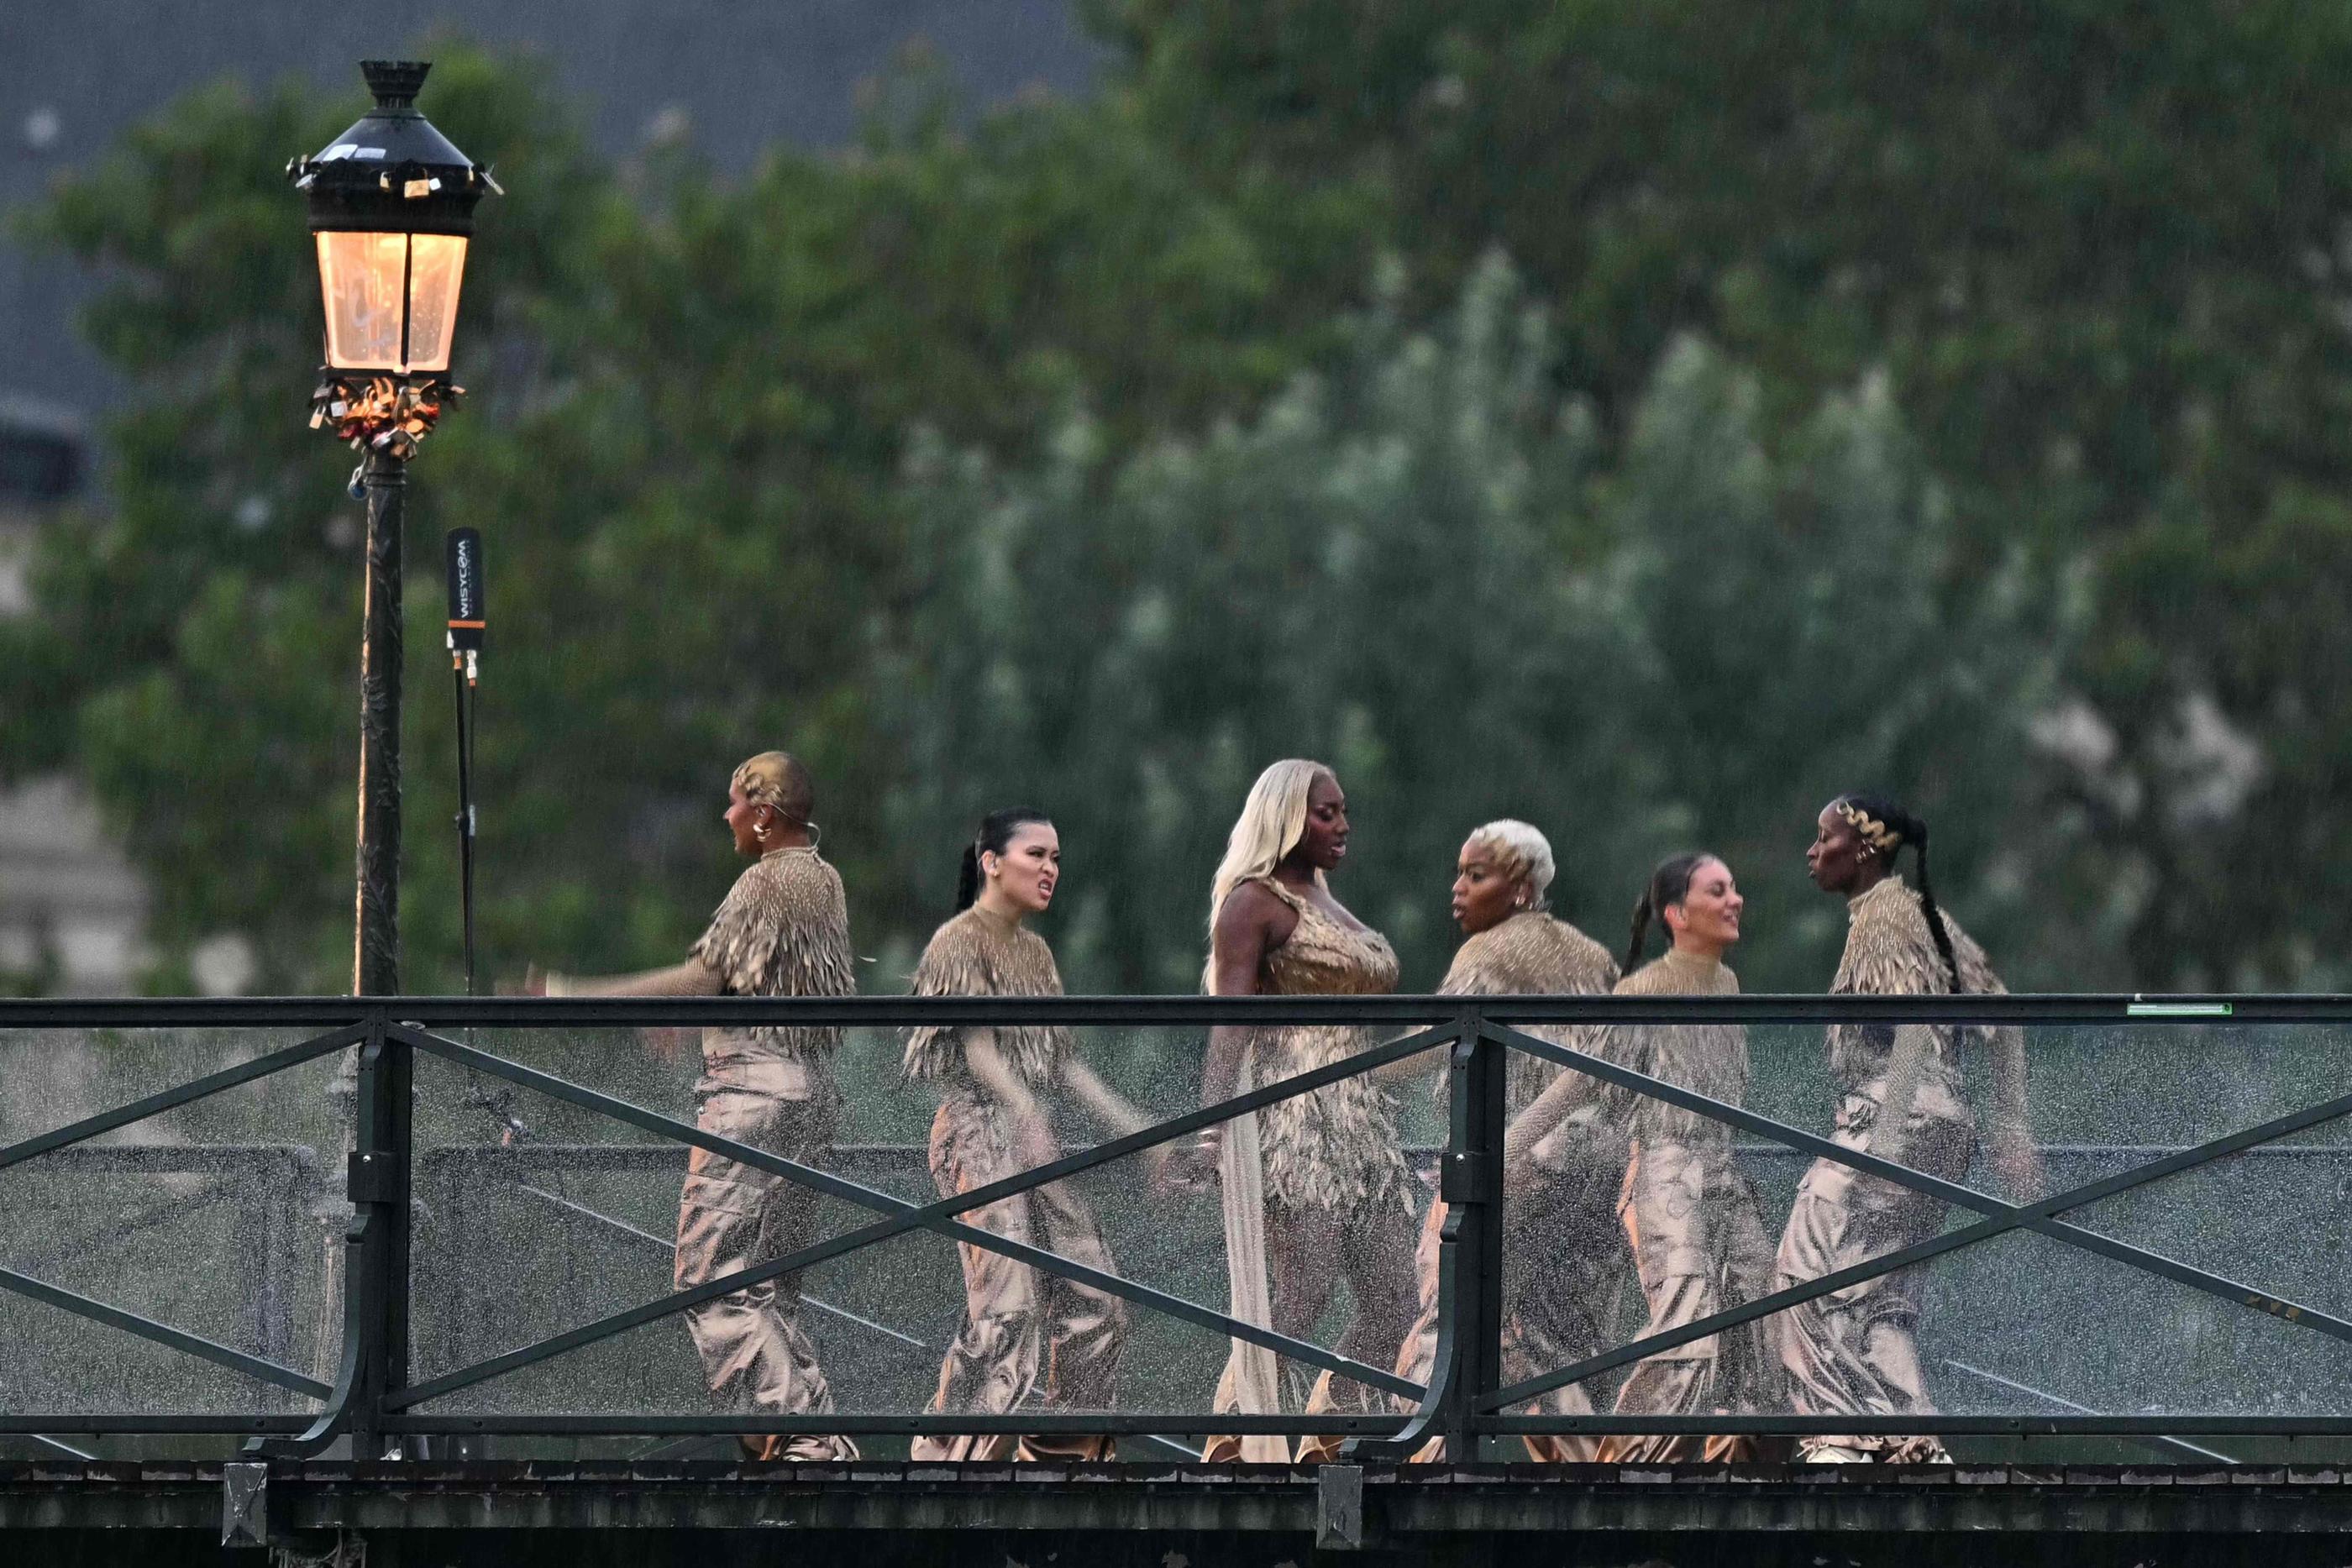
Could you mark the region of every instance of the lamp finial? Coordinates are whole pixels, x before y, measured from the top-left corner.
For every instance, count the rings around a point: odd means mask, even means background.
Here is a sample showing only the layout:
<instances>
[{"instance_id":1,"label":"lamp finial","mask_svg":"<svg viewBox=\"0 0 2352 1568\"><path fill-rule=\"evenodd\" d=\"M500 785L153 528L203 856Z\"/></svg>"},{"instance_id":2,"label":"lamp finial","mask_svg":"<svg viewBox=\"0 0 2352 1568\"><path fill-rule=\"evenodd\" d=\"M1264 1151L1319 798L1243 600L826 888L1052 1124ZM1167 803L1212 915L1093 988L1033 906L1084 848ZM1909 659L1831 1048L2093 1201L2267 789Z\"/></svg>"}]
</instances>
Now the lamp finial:
<instances>
[{"instance_id":1,"label":"lamp finial","mask_svg":"<svg viewBox=\"0 0 2352 1568\"><path fill-rule=\"evenodd\" d=\"M361 61L361 69L379 110L404 110L412 109L431 68L430 61L371 60Z\"/></svg>"}]
</instances>

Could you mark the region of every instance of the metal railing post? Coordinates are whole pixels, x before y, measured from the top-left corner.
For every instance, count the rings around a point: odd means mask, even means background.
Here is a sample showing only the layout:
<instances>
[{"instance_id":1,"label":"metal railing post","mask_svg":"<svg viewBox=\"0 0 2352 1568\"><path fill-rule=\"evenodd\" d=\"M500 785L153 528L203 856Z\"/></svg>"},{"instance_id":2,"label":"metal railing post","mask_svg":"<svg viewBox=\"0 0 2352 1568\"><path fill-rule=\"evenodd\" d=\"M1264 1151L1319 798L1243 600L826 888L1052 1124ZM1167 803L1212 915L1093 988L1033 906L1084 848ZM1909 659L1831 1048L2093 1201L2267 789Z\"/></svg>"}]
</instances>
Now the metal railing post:
<instances>
[{"instance_id":1,"label":"metal railing post","mask_svg":"<svg viewBox=\"0 0 2352 1568\"><path fill-rule=\"evenodd\" d=\"M1391 1440L1354 1440L1342 1450L1350 1458L1407 1459L1433 1437L1444 1437L1449 1459L1475 1460L1477 1440L1470 1429L1478 1398L1498 1387L1503 1267L1499 1176L1506 1124L1507 1047L1485 1036L1480 1010L1470 1007L1461 1014L1449 1052L1448 1136L1440 1162L1438 1196L1447 1209L1439 1232L1435 1343L1424 1396L1412 1420Z\"/></svg>"},{"instance_id":2,"label":"metal railing post","mask_svg":"<svg viewBox=\"0 0 2352 1568\"><path fill-rule=\"evenodd\" d=\"M348 1255L347 1289L352 1297L345 1322L360 1336L348 1426L355 1459L383 1457L383 1397L408 1384L411 1226L410 1178L413 1058L408 1043L388 1032L383 1017L373 1016L359 1061L354 1147L348 1160L348 1195L355 1211Z\"/></svg>"},{"instance_id":3,"label":"metal railing post","mask_svg":"<svg viewBox=\"0 0 2352 1568\"><path fill-rule=\"evenodd\" d=\"M1463 1034L1453 1053L1448 1149L1439 1189L1448 1211L1440 1246L1454 1249L1455 1277L1471 1288L1457 1291L1453 1308L1457 1319L1453 1337L1456 1359L1454 1375L1447 1379L1444 1423L1449 1458L1461 1463L1478 1459L1478 1440L1469 1427L1480 1399L1498 1387L1505 1285L1502 1166L1507 1124L1507 1049L1484 1032L1482 1016L1475 1008L1464 1017Z\"/></svg>"}]
</instances>

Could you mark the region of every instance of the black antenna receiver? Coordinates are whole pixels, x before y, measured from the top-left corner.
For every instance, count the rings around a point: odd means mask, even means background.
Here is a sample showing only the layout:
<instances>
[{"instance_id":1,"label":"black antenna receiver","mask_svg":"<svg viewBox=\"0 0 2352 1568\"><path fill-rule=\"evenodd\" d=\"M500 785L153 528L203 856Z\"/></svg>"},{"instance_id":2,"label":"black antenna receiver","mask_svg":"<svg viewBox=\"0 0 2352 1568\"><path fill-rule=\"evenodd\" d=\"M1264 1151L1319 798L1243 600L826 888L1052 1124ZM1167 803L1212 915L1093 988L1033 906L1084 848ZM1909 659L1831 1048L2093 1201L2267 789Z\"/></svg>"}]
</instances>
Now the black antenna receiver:
<instances>
[{"instance_id":1,"label":"black antenna receiver","mask_svg":"<svg viewBox=\"0 0 2352 1568\"><path fill-rule=\"evenodd\" d=\"M451 530L446 534L447 642L453 653L468 655L463 662L469 674L485 644L486 621L480 534L476 528L463 528Z\"/></svg>"},{"instance_id":2,"label":"black antenna receiver","mask_svg":"<svg viewBox=\"0 0 2352 1568\"><path fill-rule=\"evenodd\" d=\"M456 820L459 838L465 974L468 997L478 994L474 894L476 814L472 793L475 725L474 700L477 693L480 655L485 644L487 623L481 540L478 529L461 528L448 531L446 539L447 644L451 652L456 701L458 809Z\"/></svg>"}]
</instances>

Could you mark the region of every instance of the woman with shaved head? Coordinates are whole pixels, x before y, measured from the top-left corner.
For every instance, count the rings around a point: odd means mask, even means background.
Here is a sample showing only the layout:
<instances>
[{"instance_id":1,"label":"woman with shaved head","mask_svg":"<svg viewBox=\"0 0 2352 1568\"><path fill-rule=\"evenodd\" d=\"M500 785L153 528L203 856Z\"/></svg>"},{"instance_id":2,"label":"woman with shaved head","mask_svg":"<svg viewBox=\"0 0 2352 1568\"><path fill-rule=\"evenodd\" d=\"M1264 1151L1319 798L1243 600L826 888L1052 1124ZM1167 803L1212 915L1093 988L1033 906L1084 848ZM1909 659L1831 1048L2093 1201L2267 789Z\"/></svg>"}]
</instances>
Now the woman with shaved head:
<instances>
[{"instance_id":1,"label":"woman with shaved head","mask_svg":"<svg viewBox=\"0 0 2352 1568\"><path fill-rule=\"evenodd\" d=\"M817 852L813 787L803 765L782 751L755 755L733 770L724 817L739 853L751 860L682 964L628 976L584 977L546 974L533 984L550 996L847 996L855 991L854 964L841 878ZM703 1032L703 1071L696 1089L698 1127L804 1164L824 1164L831 1152L842 1108L833 1072L837 1029L729 1026ZM813 1347L798 1322L799 1277L786 1275L688 1309L685 1315L714 1396L729 1410L777 1416L831 1412L835 1403ZM695 1148L681 1196L674 1272L676 1288L687 1290L799 1249L812 1239L818 1197L806 1187ZM856 1457L847 1437L803 1434L741 1439L752 1458L824 1461Z\"/></svg>"}]
</instances>

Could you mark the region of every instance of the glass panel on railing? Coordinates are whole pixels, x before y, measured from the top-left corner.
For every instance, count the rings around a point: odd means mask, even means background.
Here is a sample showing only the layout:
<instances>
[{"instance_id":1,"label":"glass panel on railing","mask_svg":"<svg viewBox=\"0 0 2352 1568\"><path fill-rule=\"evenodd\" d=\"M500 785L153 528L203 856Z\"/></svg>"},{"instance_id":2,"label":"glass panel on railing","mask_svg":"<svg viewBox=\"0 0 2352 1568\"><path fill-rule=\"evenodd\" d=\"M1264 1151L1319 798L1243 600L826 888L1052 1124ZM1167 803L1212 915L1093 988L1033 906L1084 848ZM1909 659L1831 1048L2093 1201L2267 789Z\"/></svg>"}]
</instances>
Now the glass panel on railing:
<instances>
[{"instance_id":1,"label":"glass panel on railing","mask_svg":"<svg viewBox=\"0 0 2352 1568\"><path fill-rule=\"evenodd\" d=\"M1646 1094L1591 1087L1511 1171L1505 1205L1507 1383L1540 1360L1555 1369L1836 1272L1850 1276L1836 1290L1755 1321L1546 1396L1545 1412L1653 1415L1727 1407L1823 1415L1868 1410L2048 1416L2077 1411L2305 1415L2343 1407L2352 1354L2313 1323L2311 1311L2352 1316L2342 1265L2344 1192L2352 1187L2352 1128L2336 1119L2069 1210L2063 1221L2220 1277L2206 1290L2040 1236L2009 1232L1872 1276L1872 1262L1983 1221L1984 1215ZM2001 1030L1903 1026L1849 1032L1834 1060L1823 1028L1749 1027L1744 1084L1726 1051L1730 1035L1701 1026L1623 1027L1562 1040L1609 1060L1993 1197L2020 1199L2081 1187L2352 1091L2352 1074L2330 1029L2121 1025L2010 1030L2027 1070L2021 1103L2005 1081ZM1657 1445L1593 1441L1609 1457L1671 1458ZM1907 1081L1911 1113L1892 1139L1884 1107Z\"/></svg>"},{"instance_id":2,"label":"glass panel on railing","mask_svg":"<svg viewBox=\"0 0 2352 1568\"><path fill-rule=\"evenodd\" d=\"M1047 1117L1034 1133L986 1088L954 1039L908 1078L905 1030L848 1030L823 1068L725 1049L696 1078L691 1056L648 1056L636 1030L479 1030L478 1047L712 1129L883 1195L803 1197L793 1184L685 1150L527 1089L503 1093L492 1076L420 1053L415 1365L421 1383L659 1299L672 1289L872 1224L897 1202L929 1205L1112 1137L1132 1114L1154 1121L1198 1104L1202 1030L1080 1028L1060 1043L1001 1029L994 1045ZM1227 1334L928 1231L915 1231L818 1263L800 1273L796 1312L772 1292L726 1298L692 1326L676 1315L428 1400L424 1413L520 1415L634 1409L684 1416L791 1400L782 1385L820 1377L837 1411L874 1415L922 1413L946 1385L947 1409L986 1408L1007 1377L1027 1388L1018 1407L1208 1413L1231 1355ZM1347 1082L1261 1115L1256 1245L1277 1327L1389 1372L1414 1307L1412 1258L1428 1157L1398 1143L1399 1090ZM1173 1157L1135 1153L973 1212L971 1223L1221 1314L1232 1301L1219 1181L1188 1135ZM1317 1368L1275 1360L1270 1409L1390 1410L1386 1393L1316 1392ZM1201 1442L1178 1431L1128 1444L1164 1458ZM789 1069L809 1079L803 1096L755 1077ZM1363 1124L1333 1143L1338 1098ZM903 1452L905 1437L868 1437L866 1451ZM717 1394L707 1385L705 1360L733 1378ZM1125 1105L1096 1103L1086 1073Z\"/></svg>"},{"instance_id":3,"label":"glass panel on railing","mask_svg":"<svg viewBox=\"0 0 2352 1568\"><path fill-rule=\"evenodd\" d=\"M341 1050L0 1169L0 1264L29 1281L189 1334L320 1382L331 1382L339 1342L330 1305L346 1211L341 1201L351 1050ZM0 1343L7 1346L0 1410L128 1414L298 1412L314 1407L305 1396L14 1291L0 1291ZM309 1038L308 1030L227 1029L58 1030L0 1030L0 1145L11 1145L228 1069Z\"/></svg>"}]
</instances>

